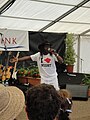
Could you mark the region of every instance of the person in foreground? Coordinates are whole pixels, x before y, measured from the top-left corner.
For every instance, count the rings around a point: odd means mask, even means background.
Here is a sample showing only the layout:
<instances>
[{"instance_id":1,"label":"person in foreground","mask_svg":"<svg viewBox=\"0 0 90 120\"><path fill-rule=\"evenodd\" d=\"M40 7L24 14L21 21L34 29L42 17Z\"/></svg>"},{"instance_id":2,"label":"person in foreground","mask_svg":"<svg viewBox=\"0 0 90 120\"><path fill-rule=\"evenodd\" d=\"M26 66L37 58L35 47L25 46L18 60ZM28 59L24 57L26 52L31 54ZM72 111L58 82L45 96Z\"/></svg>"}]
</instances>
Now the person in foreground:
<instances>
[{"instance_id":1,"label":"person in foreground","mask_svg":"<svg viewBox=\"0 0 90 120\"><path fill-rule=\"evenodd\" d=\"M28 60L36 61L39 69L39 71L41 78L41 83L44 83L53 85L56 89L57 90L59 90L58 80L57 75L55 61L60 62L58 63L62 63L63 61L62 57L60 56L58 56L60 55L56 53L55 50L54 51L51 47L51 44L47 41L44 42L38 46L39 52L30 56L25 56L21 58L17 58L19 59L15 58L15 57L10 60L12 63L17 61L21 61Z\"/></svg>"},{"instance_id":2,"label":"person in foreground","mask_svg":"<svg viewBox=\"0 0 90 120\"><path fill-rule=\"evenodd\" d=\"M15 120L16 118L20 113L25 106L25 100L24 95L22 91L16 87L12 86L7 86L7 87L1 84L0 85L0 120Z\"/></svg>"},{"instance_id":3,"label":"person in foreground","mask_svg":"<svg viewBox=\"0 0 90 120\"><path fill-rule=\"evenodd\" d=\"M26 96L26 109L27 115L29 120L57 120L57 117L56 117L60 108L61 102L62 100L60 96L56 90L52 85L44 84L44 83L36 86L34 86L28 89Z\"/></svg>"},{"instance_id":4,"label":"person in foreground","mask_svg":"<svg viewBox=\"0 0 90 120\"><path fill-rule=\"evenodd\" d=\"M72 114L72 109L71 111L72 105L72 97L70 92L66 89L60 89L58 92L61 98L62 98L61 109L60 107L60 112L58 112L58 120L70 120L69 115L71 112Z\"/></svg>"}]
</instances>

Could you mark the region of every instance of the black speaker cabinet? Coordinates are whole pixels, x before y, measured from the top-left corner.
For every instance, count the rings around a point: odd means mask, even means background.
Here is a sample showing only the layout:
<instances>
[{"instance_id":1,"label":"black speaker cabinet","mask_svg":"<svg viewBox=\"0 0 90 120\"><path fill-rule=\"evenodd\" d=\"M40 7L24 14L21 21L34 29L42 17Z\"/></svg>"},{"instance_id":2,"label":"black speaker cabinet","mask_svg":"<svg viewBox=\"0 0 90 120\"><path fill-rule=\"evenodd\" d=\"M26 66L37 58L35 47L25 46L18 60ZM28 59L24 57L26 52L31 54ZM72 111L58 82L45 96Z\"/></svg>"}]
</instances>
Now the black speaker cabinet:
<instances>
[{"instance_id":1,"label":"black speaker cabinet","mask_svg":"<svg viewBox=\"0 0 90 120\"><path fill-rule=\"evenodd\" d=\"M72 96L72 98L80 98L83 99L81 98L88 100L88 89L89 89L88 85L77 85L67 84L66 87L67 90L70 91L70 92Z\"/></svg>"}]
</instances>

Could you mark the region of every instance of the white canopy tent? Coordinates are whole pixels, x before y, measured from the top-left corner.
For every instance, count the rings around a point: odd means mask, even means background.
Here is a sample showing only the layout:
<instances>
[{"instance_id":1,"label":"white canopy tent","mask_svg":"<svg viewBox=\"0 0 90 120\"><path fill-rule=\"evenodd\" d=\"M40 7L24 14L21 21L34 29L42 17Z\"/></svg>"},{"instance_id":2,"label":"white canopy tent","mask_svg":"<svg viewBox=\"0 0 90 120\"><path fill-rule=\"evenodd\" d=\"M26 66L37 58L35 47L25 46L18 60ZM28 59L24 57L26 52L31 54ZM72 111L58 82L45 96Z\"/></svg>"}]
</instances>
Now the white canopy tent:
<instances>
[{"instance_id":1,"label":"white canopy tent","mask_svg":"<svg viewBox=\"0 0 90 120\"><path fill-rule=\"evenodd\" d=\"M81 72L90 73L90 68L89 55L89 51L90 43L89 45L90 39L90 0L0 0L0 29L5 29L3 30L11 29L15 30L38 31L63 33L66 32L70 33L74 33L77 37L74 38L76 38L76 42L75 46L77 55L77 61L75 67L75 71L77 72ZM9 9L5 9L6 6L10 6L10 8Z\"/></svg>"}]
</instances>

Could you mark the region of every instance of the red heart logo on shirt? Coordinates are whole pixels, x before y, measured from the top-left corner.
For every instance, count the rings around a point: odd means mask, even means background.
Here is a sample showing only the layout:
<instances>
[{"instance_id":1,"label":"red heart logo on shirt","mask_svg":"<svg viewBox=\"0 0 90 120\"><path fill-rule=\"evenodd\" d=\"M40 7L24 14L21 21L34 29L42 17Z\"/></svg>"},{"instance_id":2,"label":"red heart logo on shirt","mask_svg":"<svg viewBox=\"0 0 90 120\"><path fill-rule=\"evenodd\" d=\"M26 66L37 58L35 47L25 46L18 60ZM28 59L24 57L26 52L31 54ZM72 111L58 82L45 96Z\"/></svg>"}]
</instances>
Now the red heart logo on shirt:
<instances>
[{"instance_id":1,"label":"red heart logo on shirt","mask_svg":"<svg viewBox=\"0 0 90 120\"><path fill-rule=\"evenodd\" d=\"M47 58L43 60L46 61L44 62L50 63L51 59L49 58Z\"/></svg>"}]
</instances>

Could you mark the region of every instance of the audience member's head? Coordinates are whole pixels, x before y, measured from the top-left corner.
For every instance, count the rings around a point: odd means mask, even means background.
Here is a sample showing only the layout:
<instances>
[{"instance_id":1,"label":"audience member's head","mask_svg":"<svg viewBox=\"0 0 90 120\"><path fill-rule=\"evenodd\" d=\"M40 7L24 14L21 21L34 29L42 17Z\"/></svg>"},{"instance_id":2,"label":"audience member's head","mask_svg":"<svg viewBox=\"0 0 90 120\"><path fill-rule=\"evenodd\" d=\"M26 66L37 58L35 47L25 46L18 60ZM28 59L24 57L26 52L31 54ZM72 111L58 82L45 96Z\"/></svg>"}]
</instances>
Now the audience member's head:
<instances>
[{"instance_id":1,"label":"audience member's head","mask_svg":"<svg viewBox=\"0 0 90 120\"><path fill-rule=\"evenodd\" d=\"M5 87L4 85L0 84L0 120L14 120L20 113L25 105L25 101L23 92L19 89L18 88L13 86L9 86Z\"/></svg>"},{"instance_id":2,"label":"audience member's head","mask_svg":"<svg viewBox=\"0 0 90 120\"><path fill-rule=\"evenodd\" d=\"M62 89L58 91L59 94L62 99L63 99L62 102L59 114L58 115L58 120L70 120L68 116L69 116L69 113L73 112L71 111L72 103L72 99L71 94L68 90L64 89Z\"/></svg>"},{"instance_id":3,"label":"audience member's head","mask_svg":"<svg viewBox=\"0 0 90 120\"><path fill-rule=\"evenodd\" d=\"M31 88L27 91L26 100L26 110L29 120L54 120L57 114L61 104L61 100L60 96L57 92L56 89L51 85L41 84L36 86L35 86Z\"/></svg>"},{"instance_id":4,"label":"audience member's head","mask_svg":"<svg viewBox=\"0 0 90 120\"><path fill-rule=\"evenodd\" d=\"M72 99L71 93L66 89L60 89L59 92L60 96L64 98L67 98Z\"/></svg>"},{"instance_id":5,"label":"audience member's head","mask_svg":"<svg viewBox=\"0 0 90 120\"><path fill-rule=\"evenodd\" d=\"M68 90L64 89L60 89L62 90L59 90L59 94L61 98L62 96L63 100L61 107L64 111L66 111L70 112L71 111L72 103L72 98L71 94Z\"/></svg>"}]
</instances>

